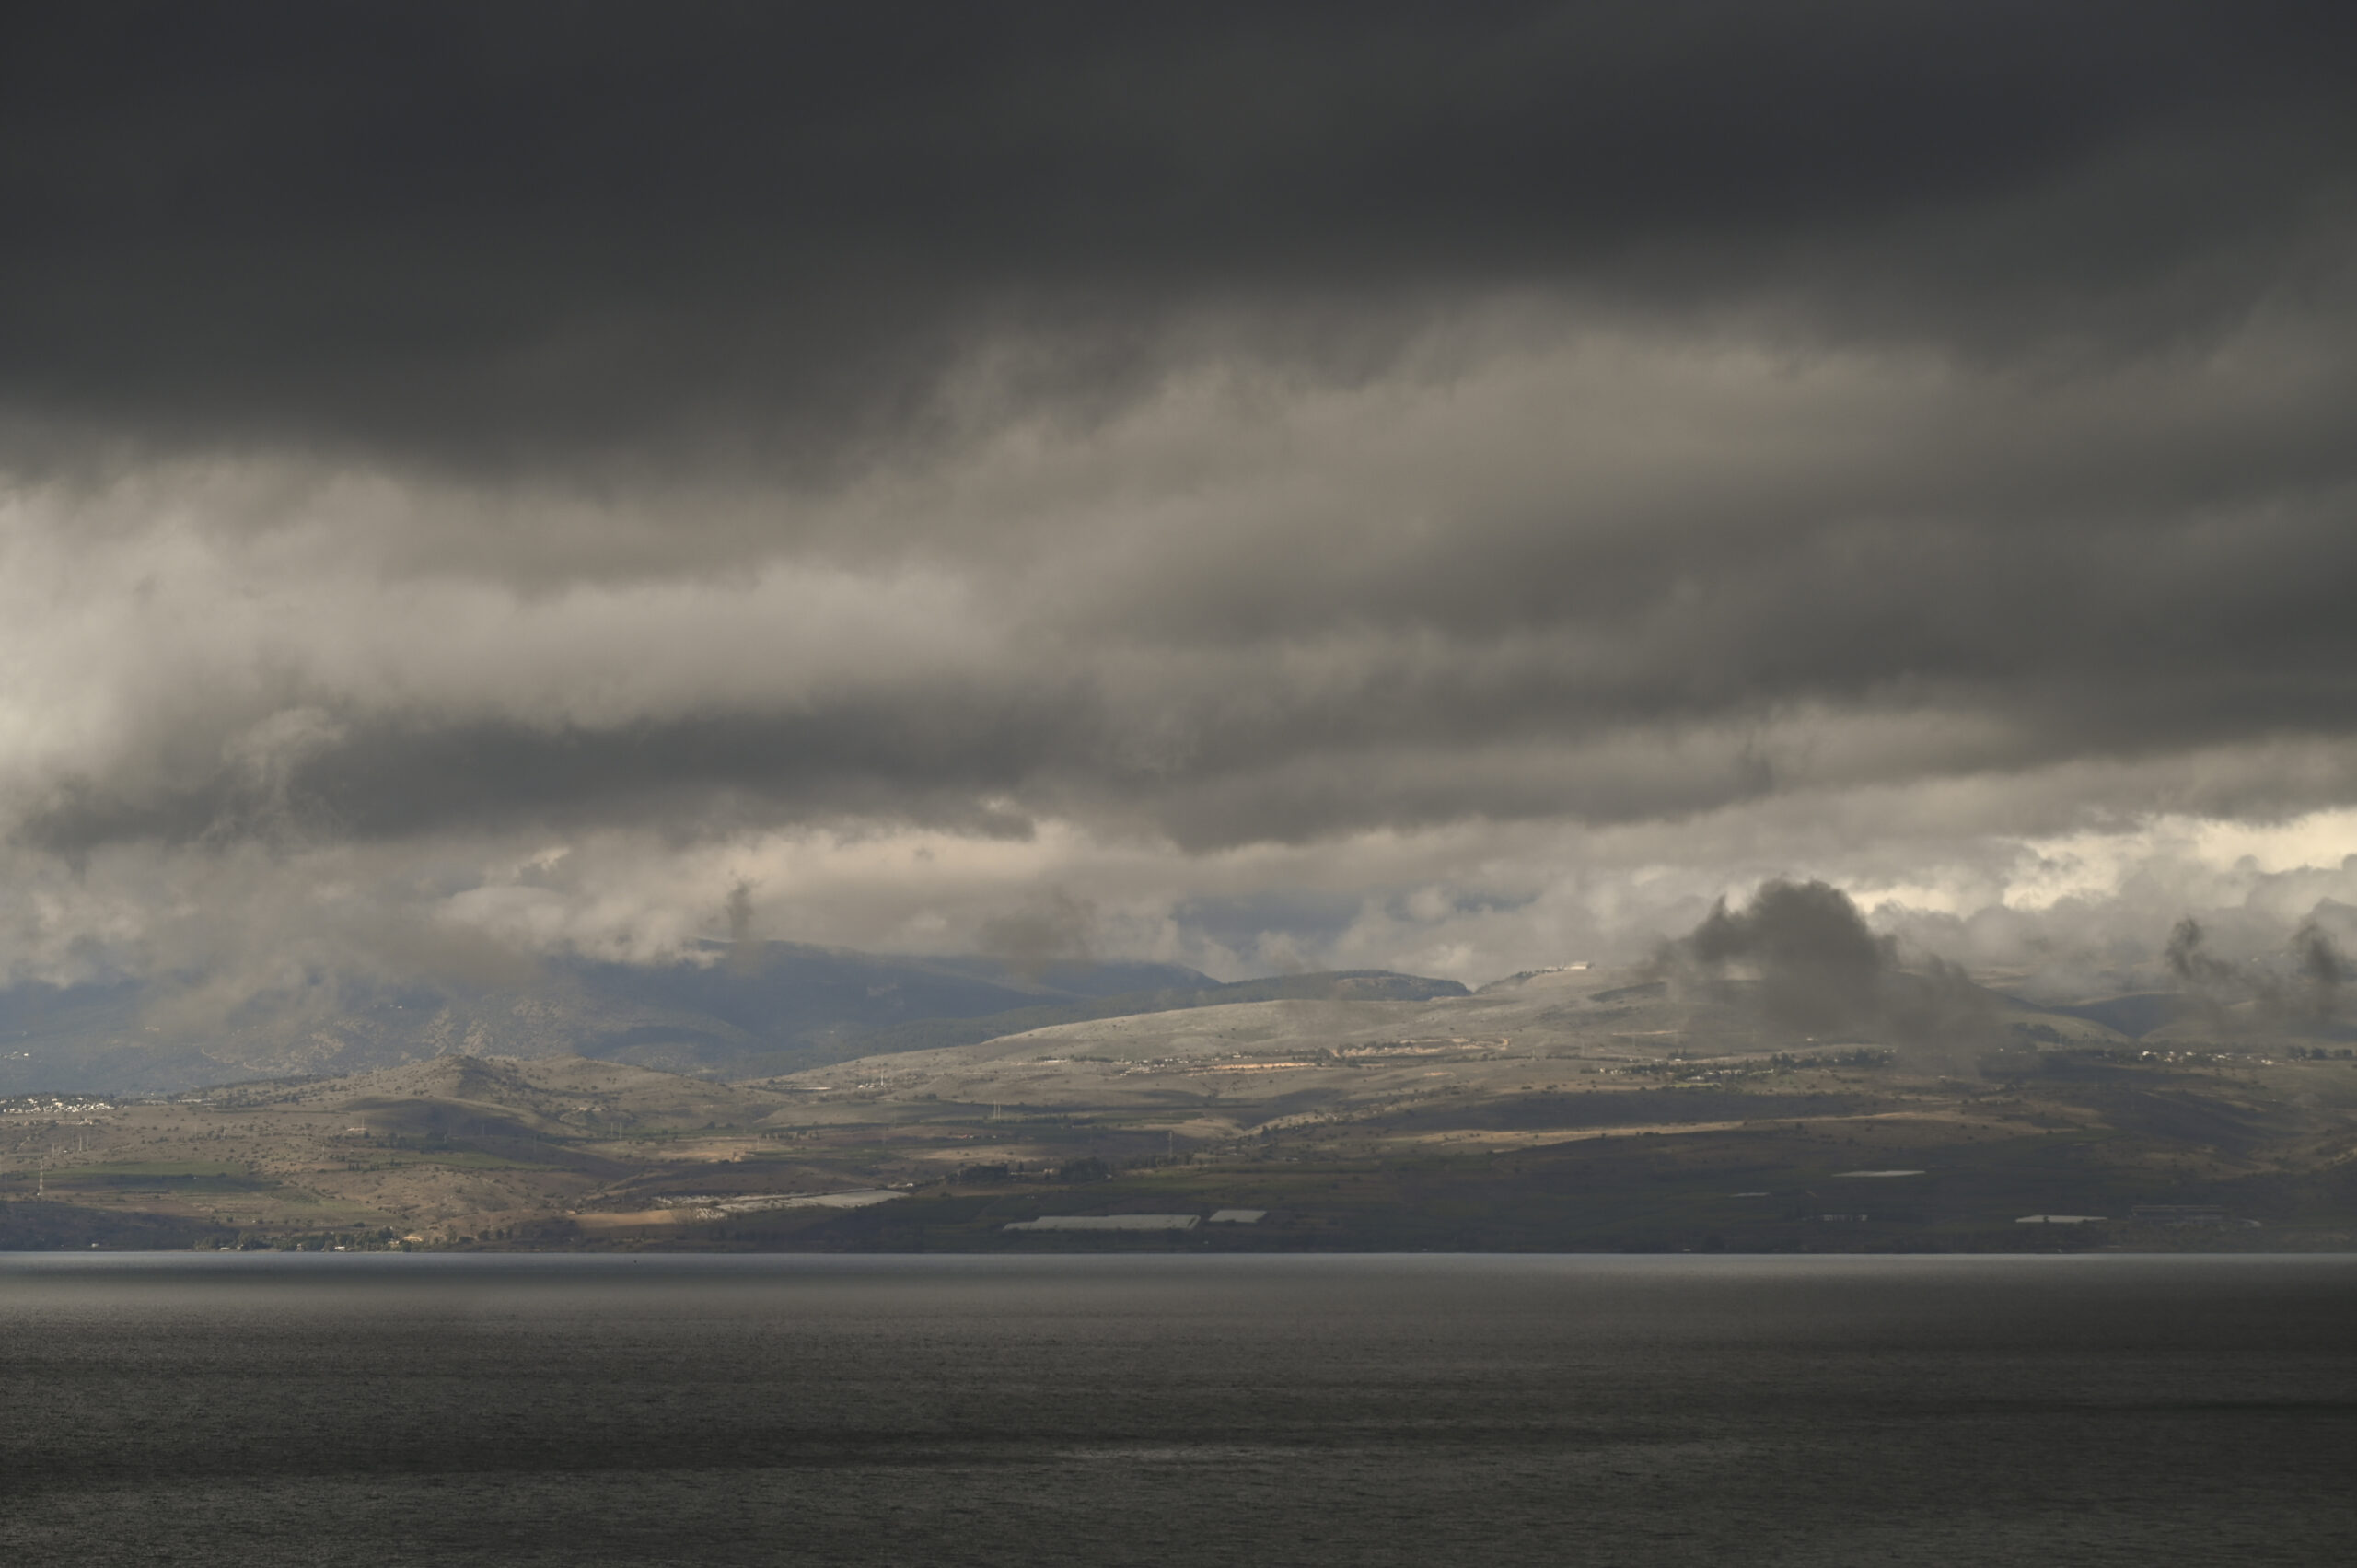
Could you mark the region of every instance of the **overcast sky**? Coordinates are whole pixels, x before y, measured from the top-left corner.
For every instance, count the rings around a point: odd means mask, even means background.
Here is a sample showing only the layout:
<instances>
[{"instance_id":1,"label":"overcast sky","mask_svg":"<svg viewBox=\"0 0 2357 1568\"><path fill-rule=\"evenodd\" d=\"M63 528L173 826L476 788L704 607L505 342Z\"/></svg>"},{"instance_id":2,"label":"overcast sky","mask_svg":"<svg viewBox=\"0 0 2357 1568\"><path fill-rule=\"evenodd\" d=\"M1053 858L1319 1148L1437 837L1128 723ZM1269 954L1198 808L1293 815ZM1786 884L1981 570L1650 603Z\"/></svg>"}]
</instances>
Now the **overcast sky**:
<instances>
[{"instance_id":1,"label":"overcast sky","mask_svg":"<svg viewBox=\"0 0 2357 1568\"><path fill-rule=\"evenodd\" d=\"M1476 981L1540 964L1633 955L1769 876L1828 877L1913 943L2068 990L2151 959L2184 913L2253 953L2357 904L2357 9L2332 4L1787 4L917 6L59 6L10 8L0 61L0 968L17 978L320 966L457 974L540 951L656 958L732 928L762 936L918 952L1039 940L1213 970L1384 965Z\"/></svg>"}]
</instances>

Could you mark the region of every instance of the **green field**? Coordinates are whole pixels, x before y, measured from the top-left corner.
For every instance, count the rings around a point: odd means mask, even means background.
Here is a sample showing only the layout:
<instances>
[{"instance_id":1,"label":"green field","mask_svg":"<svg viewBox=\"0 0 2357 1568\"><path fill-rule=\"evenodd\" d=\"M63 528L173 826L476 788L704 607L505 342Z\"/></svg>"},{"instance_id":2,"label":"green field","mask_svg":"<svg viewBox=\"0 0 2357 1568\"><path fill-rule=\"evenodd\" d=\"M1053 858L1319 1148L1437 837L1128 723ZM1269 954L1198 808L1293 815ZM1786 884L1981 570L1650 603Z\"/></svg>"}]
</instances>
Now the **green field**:
<instances>
[{"instance_id":1,"label":"green field","mask_svg":"<svg viewBox=\"0 0 2357 1568\"><path fill-rule=\"evenodd\" d=\"M251 1174L244 1165L222 1161L114 1162L54 1168L46 1172L45 1184L52 1191L121 1191L168 1193L222 1193L268 1191L277 1185L273 1179Z\"/></svg>"},{"instance_id":2,"label":"green field","mask_svg":"<svg viewBox=\"0 0 2357 1568\"><path fill-rule=\"evenodd\" d=\"M549 1162L528 1160L462 1146L440 1149L416 1150L396 1150L354 1165L354 1169L393 1168L404 1166L432 1166L463 1169L538 1170L549 1168Z\"/></svg>"}]
</instances>

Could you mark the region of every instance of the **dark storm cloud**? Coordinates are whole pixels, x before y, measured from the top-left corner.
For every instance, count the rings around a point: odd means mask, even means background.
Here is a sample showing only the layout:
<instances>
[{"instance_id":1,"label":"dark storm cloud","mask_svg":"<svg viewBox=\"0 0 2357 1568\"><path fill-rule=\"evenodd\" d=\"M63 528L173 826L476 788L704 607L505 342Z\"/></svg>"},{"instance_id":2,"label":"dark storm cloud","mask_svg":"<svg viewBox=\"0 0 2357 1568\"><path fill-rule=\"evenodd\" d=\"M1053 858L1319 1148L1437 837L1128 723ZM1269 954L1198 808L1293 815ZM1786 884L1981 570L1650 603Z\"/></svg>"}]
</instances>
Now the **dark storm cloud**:
<instances>
[{"instance_id":1,"label":"dark storm cloud","mask_svg":"<svg viewBox=\"0 0 2357 1568\"><path fill-rule=\"evenodd\" d=\"M1040 757L1066 749L1056 734L1070 723L1051 691L1022 700L969 692L819 714L697 717L604 727L542 730L511 723L375 725L337 733L260 786L246 769L204 769L159 779L136 796L108 789L102 781L76 780L23 822L23 841L70 855L133 837L185 842L256 833L396 840L462 822L491 830L574 831L616 817L669 824L680 835L866 815L987 835L1028 834L1028 818L978 803L983 797L1034 782Z\"/></svg>"},{"instance_id":2,"label":"dark storm cloud","mask_svg":"<svg viewBox=\"0 0 2357 1568\"><path fill-rule=\"evenodd\" d=\"M643 956L718 931L1055 951L1064 883L1091 947L1215 962L1423 961L1479 979L1479 940L1529 962L1643 949L1732 889L1845 865L1851 884L1996 899L2026 835L2132 831L2153 815L2276 817L2357 800L2357 24L2344 6L1861 4L1392 6L62 6L10 10L0 54L0 854L21 873L23 945L64 973L84 936L127 950L160 906L196 951L233 900L273 955L324 919L355 950L406 919ZM2193 881L2106 941L2150 966L2168 920L2216 907ZM1922 1033L1881 962L1856 1016ZM2252 922L2277 945L2337 883Z\"/></svg>"},{"instance_id":3,"label":"dark storm cloud","mask_svg":"<svg viewBox=\"0 0 2357 1568\"><path fill-rule=\"evenodd\" d=\"M1875 4L1110 7L1086 6L82 6L17 9L0 52L0 198L11 232L0 270L0 398L42 430L80 424L170 441L325 441L401 458L574 460L620 446L758 448L839 470L924 434L936 377L992 333L1032 335L1031 395L1120 395L1161 367L1160 327L1191 310L1242 311L1258 347L1371 374L1404 328L1470 289L1581 286L1659 309L1779 297L1877 330L1946 338L2166 337L2234 317L2315 244L2318 205L2348 194L2351 24L2344 7L2282 4Z\"/></svg>"},{"instance_id":4,"label":"dark storm cloud","mask_svg":"<svg viewBox=\"0 0 2357 1568\"><path fill-rule=\"evenodd\" d=\"M1953 966L1933 956L1910 971L1899 964L1895 938L1874 935L1849 895L1824 883L1772 880L1759 887L1748 907L1732 912L1723 899L1682 941L1666 947L1658 963L1675 971L1700 972L1724 985L1731 972L1741 972L1749 989L1736 993L1772 1025L1808 1036L1865 1029L1907 1045L1958 1044L1994 1038L1994 1000Z\"/></svg>"}]
</instances>

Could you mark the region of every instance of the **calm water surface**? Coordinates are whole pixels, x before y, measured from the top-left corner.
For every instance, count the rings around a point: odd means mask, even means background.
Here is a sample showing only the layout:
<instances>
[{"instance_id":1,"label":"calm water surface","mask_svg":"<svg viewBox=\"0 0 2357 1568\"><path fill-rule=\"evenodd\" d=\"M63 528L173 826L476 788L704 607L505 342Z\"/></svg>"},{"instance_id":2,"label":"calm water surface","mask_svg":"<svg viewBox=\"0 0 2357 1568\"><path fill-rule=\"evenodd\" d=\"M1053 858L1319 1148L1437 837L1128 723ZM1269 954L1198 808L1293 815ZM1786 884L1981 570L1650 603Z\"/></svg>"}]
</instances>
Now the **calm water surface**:
<instances>
[{"instance_id":1,"label":"calm water surface","mask_svg":"<svg viewBox=\"0 0 2357 1568\"><path fill-rule=\"evenodd\" d=\"M0 1256L0 1562L14 1564L676 1564L2357 1563L2357 1258L1666 1259L1483 1257L749 1258Z\"/></svg>"}]
</instances>

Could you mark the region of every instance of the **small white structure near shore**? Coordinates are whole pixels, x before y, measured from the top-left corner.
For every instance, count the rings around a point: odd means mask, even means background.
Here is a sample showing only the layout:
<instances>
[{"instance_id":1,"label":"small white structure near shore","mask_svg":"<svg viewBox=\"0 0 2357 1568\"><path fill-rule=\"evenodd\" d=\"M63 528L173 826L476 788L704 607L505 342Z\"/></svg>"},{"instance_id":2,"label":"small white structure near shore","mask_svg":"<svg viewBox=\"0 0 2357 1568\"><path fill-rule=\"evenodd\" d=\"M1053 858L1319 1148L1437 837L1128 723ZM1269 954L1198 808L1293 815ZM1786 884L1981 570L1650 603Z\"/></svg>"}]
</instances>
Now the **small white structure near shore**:
<instances>
[{"instance_id":1,"label":"small white structure near shore","mask_svg":"<svg viewBox=\"0 0 2357 1568\"><path fill-rule=\"evenodd\" d=\"M1061 1215L1043 1216L1029 1221L1010 1223L1002 1227L1007 1231L1190 1231L1201 1225L1201 1215L1187 1214L1124 1214L1096 1216Z\"/></svg>"},{"instance_id":2,"label":"small white structure near shore","mask_svg":"<svg viewBox=\"0 0 2357 1568\"><path fill-rule=\"evenodd\" d=\"M844 1209L857 1208L906 1197L907 1193L888 1188L818 1193L712 1196L657 1200L666 1207L692 1207L698 1219L709 1220L775 1210L812 1207Z\"/></svg>"}]
</instances>

